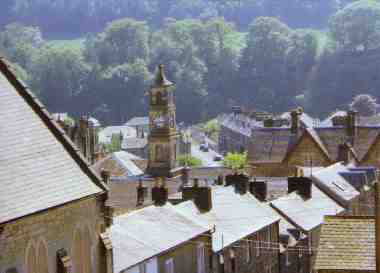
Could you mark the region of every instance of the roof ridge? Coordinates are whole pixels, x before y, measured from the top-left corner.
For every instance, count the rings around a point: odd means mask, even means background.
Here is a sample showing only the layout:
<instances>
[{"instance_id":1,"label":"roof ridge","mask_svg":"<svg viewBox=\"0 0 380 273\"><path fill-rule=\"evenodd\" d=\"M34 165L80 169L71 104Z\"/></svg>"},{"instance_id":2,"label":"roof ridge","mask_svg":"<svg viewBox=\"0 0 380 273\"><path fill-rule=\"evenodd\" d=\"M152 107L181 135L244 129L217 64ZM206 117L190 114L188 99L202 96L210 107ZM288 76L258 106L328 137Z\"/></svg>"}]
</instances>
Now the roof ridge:
<instances>
[{"instance_id":1,"label":"roof ridge","mask_svg":"<svg viewBox=\"0 0 380 273\"><path fill-rule=\"evenodd\" d=\"M4 76L15 89L17 92L37 115L46 126L53 135L58 142L63 146L66 151L80 168L82 172L86 174L95 185L102 189L104 193L108 191L108 187L104 184L99 176L91 169L89 164L79 152L79 149L75 147L73 143L64 131L54 120L51 115L44 106L22 81L19 80L12 70L11 65L2 57L0 57L0 70Z\"/></svg>"}]
</instances>

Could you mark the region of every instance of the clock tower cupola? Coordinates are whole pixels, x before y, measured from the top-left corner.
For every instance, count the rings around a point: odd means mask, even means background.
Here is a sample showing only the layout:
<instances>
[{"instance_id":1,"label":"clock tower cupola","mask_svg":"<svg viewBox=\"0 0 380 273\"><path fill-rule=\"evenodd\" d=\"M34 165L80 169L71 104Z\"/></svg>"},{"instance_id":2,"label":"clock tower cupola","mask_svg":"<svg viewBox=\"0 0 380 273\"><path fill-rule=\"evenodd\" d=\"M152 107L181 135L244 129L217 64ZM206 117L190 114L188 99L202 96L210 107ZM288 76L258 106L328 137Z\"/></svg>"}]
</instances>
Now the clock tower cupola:
<instances>
[{"instance_id":1,"label":"clock tower cupola","mask_svg":"<svg viewBox=\"0 0 380 273\"><path fill-rule=\"evenodd\" d=\"M148 140L149 146L149 153L147 173L152 176L157 177L173 177L178 169L177 157L178 153L178 143L179 135L177 131L175 114L174 91L174 84L166 78L163 65L159 65L153 84L148 92L150 109L149 111L150 133Z\"/></svg>"}]
</instances>

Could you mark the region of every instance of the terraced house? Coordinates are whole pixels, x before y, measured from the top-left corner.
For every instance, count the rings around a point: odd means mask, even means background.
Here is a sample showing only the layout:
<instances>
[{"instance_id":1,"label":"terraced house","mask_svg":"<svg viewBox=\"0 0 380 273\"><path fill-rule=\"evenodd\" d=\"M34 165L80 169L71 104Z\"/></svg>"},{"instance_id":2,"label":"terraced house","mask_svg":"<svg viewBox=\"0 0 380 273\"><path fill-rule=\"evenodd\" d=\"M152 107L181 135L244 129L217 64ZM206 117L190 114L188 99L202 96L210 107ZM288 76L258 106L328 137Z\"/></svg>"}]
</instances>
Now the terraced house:
<instances>
[{"instance_id":1,"label":"terraced house","mask_svg":"<svg viewBox=\"0 0 380 273\"><path fill-rule=\"evenodd\" d=\"M61 272L90 273L102 273L107 272L105 249L100 236L107 224L105 202L107 195L107 189L101 181L89 168L87 163L62 129L54 121L43 105L35 97L16 77L4 59L0 59L0 138L2 145L0 160L1 164L0 189L0 272L36 273Z\"/></svg>"},{"instance_id":2,"label":"terraced house","mask_svg":"<svg viewBox=\"0 0 380 273\"><path fill-rule=\"evenodd\" d=\"M353 111L349 111L343 116L335 116L332 120L332 124L325 127L307 127L301 126L300 120L301 112L296 110L291 112L291 124L290 128L275 127L269 128L263 128L252 131L251 142L248 156L252 174L260 176L285 176L294 175L297 167L304 166L328 166L337 162L353 163L358 166L373 166L379 168L380 164L379 158L380 154L380 126L366 126L358 125L358 120L357 113Z\"/></svg>"}]
</instances>

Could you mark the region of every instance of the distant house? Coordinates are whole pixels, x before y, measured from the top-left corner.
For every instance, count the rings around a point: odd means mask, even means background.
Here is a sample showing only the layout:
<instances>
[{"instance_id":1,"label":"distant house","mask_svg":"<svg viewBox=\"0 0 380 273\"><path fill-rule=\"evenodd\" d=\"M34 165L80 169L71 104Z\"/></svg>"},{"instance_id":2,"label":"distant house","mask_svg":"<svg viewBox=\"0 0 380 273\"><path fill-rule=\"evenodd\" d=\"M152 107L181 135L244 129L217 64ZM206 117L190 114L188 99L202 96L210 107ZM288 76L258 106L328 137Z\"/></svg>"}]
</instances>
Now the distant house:
<instances>
[{"instance_id":1,"label":"distant house","mask_svg":"<svg viewBox=\"0 0 380 273\"><path fill-rule=\"evenodd\" d=\"M149 135L149 117L135 117L131 119L124 124L126 126L128 126L136 129L137 135L139 137L141 137Z\"/></svg>"},{"instance_id":2,"label":"distant house","mask_svg":"<svg viewBox=\"0 0 380 273\"><path fill-rule=\"evenodd\" d=\"M270 246L278 246L278 225L279 217L249 193L247 187L241 187L246 189L236 194L236 188L232 187L215 186L210 188L206 187L198 187L194 186L183 188L182 194L183 200L189 200L193 199L194 201L186 201L175 206L180 213L200 223L205 226L216 226L212 234L212 258L211 271L216 273L220 273L224 272L228 273L243 272L259 273L266 272L279 272L278 256L279 255L278 248Z\"/></svg>"},{"instance_id":3,"label":"distant house","mask_svg":"<svg viewBox=\"0 0 380 273\"><path fill-rule=\"evenodd\" d=\"M117 135L118 137L121 133L123 139L131 138L135 138L137 135L135 128L127 126L108 126L103 129L98 133L99 143L104 144L110 144L113 136Z\"/></svg>"},{"instance_id":4,"label":"distant house","mask_svg":"<svg viewBox=\"0 0 380 273\"><path fill-rule=\"evenodd\" d=\"M140 273L144 272L155 273L172 273L176 272L187 273L206 273L211 272L208 259L211 248L211 238L210 231L213 227L200 224L196 221L180 213L171 205L168 203L161 206L157 206L153 205L125 215L120 215L114 218L113 224L106 232L105 236L109 238L112 244L113 260L113 272L118 273Z\"/></svg>"},{"instance_id":5,"label":"distant house","mask_svg":"<svg viewBox=\"0 0 380 273\"><path fill-rule=\"evenodd\" d=\"M132 137L130 138L123 138L121 145L121 149L129 153L134 154L142 158L147 159L148 157L148 138L146 137Z\"/></svg>"},{"instance_id":6,"label":"distant house","mask_svg":"<svg viewBox=\"0 0 380 273\"><path fill-rule=\"evenodd\" d=\"M380 154L380 126L358 126L357 121L357 113L350 111L344 117L338 116L333 118L333 127L302 127L300 123L300 115L302 114L297 111L293 111L291 124L290 128L281 128L277 127L256 129L252 131L251 142L248 155L252 174L256 175L271 176L286 176L293 175L297 166L328 166L334 163L342 161L346 163L353 163L359 166L371 166L380 167L380 162L378 158Z\"/></svg>"},{"instance_id":7,"label":"distant house","mask_svg":"<svg viewBox=\"0 0 380 273\"><path fill-rule=\"evenodd\" d=\"M314 272L319 273L332 273L336 272L347 273L355 272L360 273L375 273L376 272L375 229L375 217L371 216L326 216L321 231L319 249L316 261L314 268Z\"/></svg>"},{"instance_id":8,"label":"distant house","mask_svg":"<svg viewBox=\"0 0 380 273\"><path fill-rule=\"evenodd\" d=\"M218 143L218 151L222 153L231 152L239 152L248 151L253 132L260 129L269 127L284 128L289 128L291 121L291 112L286 112L278 116L274 116L268 113L257 112L251 113L244 113L239 109L234 108L233 113L221 115L218 119L221 128ZM300 116L300 126L312 128L318 124L318 121L314 119L305 113Z\"/></svg>"}]
</instances>

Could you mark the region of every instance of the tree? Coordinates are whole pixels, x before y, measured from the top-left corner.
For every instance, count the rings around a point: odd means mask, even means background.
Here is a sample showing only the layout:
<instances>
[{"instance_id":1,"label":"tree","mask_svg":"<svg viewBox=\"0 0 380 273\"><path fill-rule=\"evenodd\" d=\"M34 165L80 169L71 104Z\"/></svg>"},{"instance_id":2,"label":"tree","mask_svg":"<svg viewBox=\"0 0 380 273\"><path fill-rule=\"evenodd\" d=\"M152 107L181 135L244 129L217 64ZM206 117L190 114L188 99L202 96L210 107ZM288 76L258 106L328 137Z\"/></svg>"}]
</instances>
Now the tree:
<instances>
[{"instance_id":1,"label":"tree","mask_svg":"<svg viewBox=\"0 0 380 273\"><path fill-rule=\"evenodd\" d=\"M178 156L178 161L180 166L185 166L194 167L202 165L202 161L199 159L190 155L182 155Z\"/></svg>"},{"instance_id":2,"label":"tree","mask_svg":"<svg viewBox=\"0 0 380 273\"><path fill-rule=\"evenodd\" d=\"M380 105L376 103L377 99L367 94L361 94L354 97L352 102L349 106L354 110L358 111L360 115L365 116L371 116L375 115L379 106Z\"/></svg>"},{"instance_id":3,"label":"tree","mask_svg":"<svg viewBox=\"0 0 380 273\"><path fill-rule=\"evenodd\" d=\"M345 49L353 51L367 50L369 49L378 48L380 43L380 3L373 0L361 0L353 3L338 12L330 19L329 26L332 37L337 41L339 46Z\"/></svg>"},{"instance_id":4,"label":"tree","mask_svg":"<svg viewBox=\"0 0 380 273\"><path fill-rule=\"evenodd\" d=\"M224 157L223 161L223 165L226 167L231 169L235 171L239 171L244 169L247 165L247 153L229 153Z\"/></svg>"}]
</instances>

